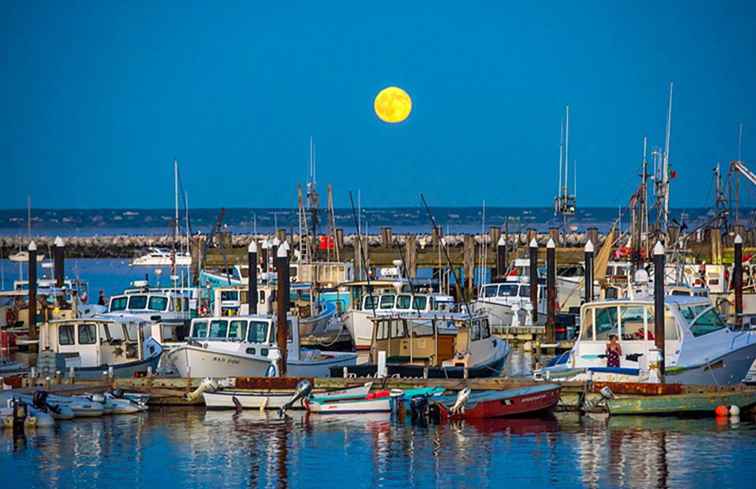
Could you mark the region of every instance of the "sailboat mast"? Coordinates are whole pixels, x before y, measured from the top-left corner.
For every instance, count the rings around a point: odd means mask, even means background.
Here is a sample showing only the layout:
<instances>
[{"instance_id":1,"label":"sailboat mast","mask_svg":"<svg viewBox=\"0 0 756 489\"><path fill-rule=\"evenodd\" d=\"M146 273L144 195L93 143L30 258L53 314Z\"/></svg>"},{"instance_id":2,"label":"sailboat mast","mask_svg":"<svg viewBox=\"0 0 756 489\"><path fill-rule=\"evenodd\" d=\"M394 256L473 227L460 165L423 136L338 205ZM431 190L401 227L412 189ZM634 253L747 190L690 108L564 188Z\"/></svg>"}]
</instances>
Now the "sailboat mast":
<instances>
[{"instance_id":1,"label":"sailboat mast","mask_svg":"<svg viewBox=\"0 0 756 489\"><path fill-rule=\"evenodd\" d=\"M561 207L562 185L563 158L564 154L564 119L560 119L560 125L559 164L559 177L557 197L555 205L555 214L559 212Z\"/></svg>"},{"instance_id":2,"label":"sailboat mast","mask_svg":"<svg viewBox=\"0 0 756 489\"><path fill-rule=\"evenodd\" d=\"M564 171L564 185L563 196L566 202L568 195L568 184L569 150L569 105L567 105L565 109L565 149L564 160L565 164Z\"/></svg>"}]
</instances>

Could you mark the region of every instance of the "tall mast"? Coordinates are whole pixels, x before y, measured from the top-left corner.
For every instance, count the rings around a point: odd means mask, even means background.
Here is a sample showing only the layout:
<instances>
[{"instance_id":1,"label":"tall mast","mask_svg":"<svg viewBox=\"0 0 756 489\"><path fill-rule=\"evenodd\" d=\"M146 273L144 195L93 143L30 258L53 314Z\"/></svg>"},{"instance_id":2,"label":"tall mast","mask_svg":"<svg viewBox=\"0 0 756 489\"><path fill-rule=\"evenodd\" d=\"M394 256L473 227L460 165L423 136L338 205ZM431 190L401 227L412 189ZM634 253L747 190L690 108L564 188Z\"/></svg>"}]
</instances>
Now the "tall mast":
<instances>
[{"instance_id":1,"label":"tall mast","mask_svg":"<svg viewBox=\"0 0 756 489\"><path fill-rule=\"evenodd\" d=\"M562 191L562 175L563 167L564 145L564 119L560 119L560 133L559 156L559 174L558 189L556 201L555 206L555 215L560 212Z\"/></svg>"},{"instance_id":2,"label":"tall mast","mask_svg":"<svg viewBox=\"0 0 756 489\"><path fill-rule=\"evenodd\" d=\"M563 196L565 200L567 200L568 194L568 184L569 180L568 178L569 156L569 105L567 105L565 109L565 141L564 160L565 164L564 171L564 185Z\"/></svg>"},{"instance_id":3,"label":"tall mast","mask_svg":"<svg viewBox=\"0 0 756 489\"><path fill-rule=\"evenodd\" d=\"M665 146L663 158L663 175L664 197L664 206L663 210L664 214L664 233L667 233L669 221L669 199L670 195L669 176L669 163L670 143L672 116L672 108L673 82L670 82L669 89L668 108L666 129L665 136Z\"/></svg>"}]
</instances>

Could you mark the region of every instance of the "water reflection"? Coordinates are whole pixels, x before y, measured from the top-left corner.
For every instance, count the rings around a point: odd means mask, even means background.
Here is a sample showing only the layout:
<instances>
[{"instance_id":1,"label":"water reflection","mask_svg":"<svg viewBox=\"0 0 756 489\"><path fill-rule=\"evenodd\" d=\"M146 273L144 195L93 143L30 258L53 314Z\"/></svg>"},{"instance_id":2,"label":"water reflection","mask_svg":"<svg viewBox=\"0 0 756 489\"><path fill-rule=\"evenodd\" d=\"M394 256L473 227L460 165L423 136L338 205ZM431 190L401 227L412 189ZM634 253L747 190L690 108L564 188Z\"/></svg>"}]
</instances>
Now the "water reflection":
<instances>
[{"instance_id":1,"label":"water reflection","mask_svg":"<svg viewBox=\"0 0 756 489\"><path fill-rule=\"evenodd\" d=\"M689 487L734 486L749 487L756 470L756 429L751 421L721 426L711 419L686 419L621 417L601 421L569 415L540 419L508 419L419 426L386 414L360 415L311 415L295 411L283 420L274 413L245 412L241 414L190 409L164 409L136 416L106 417L62 423L52 429L27 431L24 436L13 437L7 430L0 438L0 473L9 475L11 483L24 482L34 487L121 488L124 484L133 488L165 486L202 487L294 488L331 486L405 488L448 486L486 488L504 484L540 487Z\"/></svg>"}]
</instances>

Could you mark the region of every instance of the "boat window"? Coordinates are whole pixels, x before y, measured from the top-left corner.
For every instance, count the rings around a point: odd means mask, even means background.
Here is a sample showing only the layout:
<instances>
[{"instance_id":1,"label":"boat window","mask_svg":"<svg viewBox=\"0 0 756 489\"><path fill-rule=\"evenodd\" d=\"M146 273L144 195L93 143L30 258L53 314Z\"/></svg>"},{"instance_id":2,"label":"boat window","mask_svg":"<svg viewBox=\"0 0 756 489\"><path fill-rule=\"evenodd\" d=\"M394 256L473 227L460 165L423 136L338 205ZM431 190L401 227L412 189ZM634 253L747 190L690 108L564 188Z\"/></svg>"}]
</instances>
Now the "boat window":
<instances>
[{"instance_id":1,"label":"boat window","mask_svg":"<svg viewBox=\"0 0 756 489\"><path fill-rule=\"evenodd\" d=\"M668 308L665 308L665 340L679 340L679 335L675 320ZM655 340L655 323L654 308L648 305L647 310L647 339L651 340ZM703 307L705 310L706 306Z\"/></svg>"},{"instance_id":2,"label":"boat window","mask_svg":"<svg viewBox=\"0 0 756 489\"><path fill-rule=\"evenodd\" d=\"M128 309L133 310L138 310L145 309L147 304L147 295L133 295L129 297Z\"/></svg>"},{"instance_id":3,"label":"boat window","mask_svg":"<svg viewBox=\"0 0 756 489\"><path fill-rule=\"evenodd\" d=\"M690 328L690 330L694 337L700 336L720 330L727 326L713 307L707 311L702 313L693 323Z\"/></svg>"},{"instance_id":4,"label":"boat window","mask_svg":"<svg viewBox=\"0 0 756 489\"><path fill-rule=\"evenodd\" d=\"M168 301L167 297L159 296L149 296L149 304L148 309L156 311L165 311L168 305Z\"/></svg>"},{"instance_id":5,"label":"boat window","mask_svg":"<svg viewBox=\"0 0 756 489\"><path fill-rule=\"evenodd\" d=\"M705 304L697 304L699 305L685 306L680 306L680 313L685 319L689 321L693 320L696 316L709 307L709 305Z\"/></svg>"},{"instance_id":6,"label":"boat window","mask_svg":"<svg viewBox=\"0 0 756 489\"><path fill-rule=\"evenodd\" d=\"M239 299L239 295L238 291L221 291L221 301L238 301Z\"/></svg>"},{"instance_id":7,"label":"boat window","mask_svg":"<svg viewBox=\"0 0 756 489\"><path fill-rule=\"evenodd\" d=\"M644 340L644 315L645 307L641 306L620 306L620 317L621 323L622 339L626 341L635 340Z\"/></svg>"},{"instance_id":8,"label":"boat window","mask_svg":"<svg viewBox=\"0 0 756 489\"><path fill-rule=\"evenodd\" d=\"M377 300L377 298L373 296L367 296L364 300L364 305L363 310L367 311L371 311L376 308L378 307Z\"/></svg>"},{"instance_id":9,"label":"boat window","mask_svg":"<svg viewBox=\"0 0 756 489\"><path fill-rule=\"evenodd\" d=\"M579 341L593 341L593 316L595 309L591 308L585 311L584 317L581 316L581 329L579 337Z\"/></svg>"},{"instance_id":10,"label":"boat window","mask_svg":"<svg viewBox=\"0 0 756 489\"><path fill-rule=\"evenodd\" d=\"M498 296L507 297L516 297L518 294L518 286L515 284L503 284L499 286L498 292Z\"/></svg>"},{"instance_id":11,"label":"boat window","mask_svg":"<svg viewBox=\"0 0 756 489\"><path fill-rule=\"evenodd\" d=\"M248 343L263 343L267 342L268 323L264 321L250 321L248 330L247 339Z\"/></svg>"},{"instance_id":12,"label":"boat window","mask_svg":"<svg viewBox=\"0 0 756 489\"><path fill-rule=\"evenodd\" d=\"M618 334L617 325L617 307L605 307L603 308L597 308L595 314L595 341L608 341L610 336Z\"/></svg>"},{"instance_id":13,"label":"boat window","mask_svg":"<svg viewBox=\"0 0 756 489\"><path fill-rule=\"evenodd\" d=\"M377 324L376 339L379 340L386 340L388 337L388 321L378 321Z\"/></svg>"},{"instance_id":14,"label":"boat window","mask_svg":"<svg viewBox=\"0 0 756 489\"><path fill-rule=\"evenodd\" d=\"M471 333L470 340L472 341L476 341L480 340L481 335L480 326L480 321L478 320L474 320L471 324L471 330L470 328Z\"/></svg>"},{"instance_id":15,"label":"boat window","mask_svg":"<svg viewBox=\"0 0 756 489\"><path fill-rule=\"evenodd\" d=\"M191 336L195 338L205 338L207 335L208 325L207 321L194 321L192 328L192 332Z\"/></svg>"},{"instance_id":16,"label":"boat window","mask_svg":"<svg viewBox=\"0 0 756 489\"><path fill-rule=\"evenodd\" d=\"M390 334L392 338L402 338L407 336L407 329L404 320L399 320L395 319L390 321Z\"/></svg>"},{"instance_id":17,"label":"boat window","mask_svg":"<svg viewBox=\"0 0 756 489\"><path fill-rule=\"evenodd\" d=\"M498 285L487 285L483 287L483 297L495 297L497 294Z\"/></svg>"},{"instance_id":18,"label":"boat window","mask_svg":"<svg viewBox=\"0 0 756 489\"><path fill-rule=\"evenodd\" d=\"M400 309L410 309L412 301L412 300L411 296L403 294L398 296L397 297L397 308Z\"/></svg>"},{"instance_id":19,"label":"boat window","mask_svg":"<svg viewBox=\"0 0 756 489\"><path fill-rule=\"evenodd\" d=\"M74 326L69 324L67 325L63 325L58 328L58 339L59 345L66 346L75 344L74 335Z\"/></svg>"},{"instance_id":20,"label":"boat window","mask_svg":"<svg viewBox=\"0 0 756 489\"><path fill-rule=\"evenodd\" d=\"M424 311L426 309L428 301L428 297L426 296L415 296L413 302L413 309L420 311Z\"/></svg>"},{"instance_id":21,"label":"boat window","mask_svg":"<svg viewBox=\"0 0 756 489\"><path fill-rule=\"evenodd\" d=\"M210 325L209 338L226 338L228 330L228 320L211 320Z\"/></svg>"},{"instance_id":22,"label":"boat window","mask_svg":"<svg viewBox=\"0 0 756 489\"><path fill-rule=\"evenodd\" d=\"M394 306L395 296L392 294L388 294L386 295L382 295L380 298L380 309L392 309Z\"/></svg>"},{"instance_id":23,"label":"boat window","mask_svg":"<svg viewBox=\"0 0 756 489\"><path fill-rule=\"evenodd\" d=\"M530 286L528 285L524 285L519 287L519 296L522 297L530 297Z\"/></svg>"},{"instance_id":24,"label":"boat window","mask_svg":"<svg viewBox=\"0 0 756 489\"><path fill-rule=\"evenodd\" d=\"M110 311L122 311L126 309L128 300L128 297L124 296L119 296L117 297L113 297L110 302Z\"/></svg>"},{"instance_id":25,"label":"boat window","mask_svg":"<svg viewBox=\"0 0 756 489\"><path fill-rule=\"evenodd\" d=\"M487 319L482 319L481 322L481 338L484 339L489 338L491 335L490 330L490 326Z\"/></svg>"},{"instance_id":26,"label":"boat window","mask_svg":"<svg viewBox=\"0 0 756 489\"><path fill-rule=\"evenodd\" d=\"M81 345L86 345L95 344L97 339L96 328L95 324L78 324L78 343Z\"/></svg>"},{"instance_id":27,"label":"boat window","mask_svg":"<svg viewBox=\"0 0 756 489\"><path fill-rule=\"evenodd\" d=\"M277 343L277 327L276 323L271 323L271 328L270 336L271 338L270 343ZM287 340L292 340L292 321L287 319Z\"/></svg>"},{"instance_id":28,"label":"boat window","mask_svg":"<svg viewBox=\"0 0 756 489\"><path fill-rule=\"evenodd\" d=\"M246 337L247 329L247 320L231 320L229 328L228 337L231 339L241 341Z\"/></svg>"}]
</instances>

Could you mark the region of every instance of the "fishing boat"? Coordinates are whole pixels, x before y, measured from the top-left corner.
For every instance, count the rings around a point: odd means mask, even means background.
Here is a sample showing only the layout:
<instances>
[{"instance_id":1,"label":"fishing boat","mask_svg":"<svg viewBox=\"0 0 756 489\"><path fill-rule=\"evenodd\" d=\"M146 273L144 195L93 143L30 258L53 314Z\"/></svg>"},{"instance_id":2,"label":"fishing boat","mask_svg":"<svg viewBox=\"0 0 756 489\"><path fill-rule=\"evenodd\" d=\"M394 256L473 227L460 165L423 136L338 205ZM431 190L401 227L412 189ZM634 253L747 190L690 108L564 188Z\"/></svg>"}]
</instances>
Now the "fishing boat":
<instances>
[{"instance_id":1,"label":"fishing boat","mask_svg":"<svg viewBox=\"0 0 756 489\"><path fill-rule=\"evenodd\" d=\"M257 390L253 391L246 390L230 390L224 389L213 392L204 392L203 396L206 407L210 409L281 409L292 397L292 392L286 391ZM372 381L362 385L343 389L331 390L313 394L312 399L316 401L322 401L366 398L372 386ZM295 402L292 408L303 408L301 402Z\"/></svg>"},{"instance_id":2,"label":"fishing boat","mask_svg":"<svg viewBox=\"0 0 756 489\"><path fill-rule=\"evenodd\" d=\"M181 377L258 377L265 376L273 358L277 358L280 352L276 342L276 316L264 315L197 318L192 320L190 334L186 344L167 352L162 367L175 368ZM294 377L319 377L328 376L331 367L338 369L355 365L357 357L355 353L327 352L300 348L299 318L291 316L287 319L289 336L287 344L287 374Z\"/></svg>"},{"instance_id":3,"label":"fishing boat","mask_svg":"<svg viewBox=\"0 0 756 489\"><path fill-rule=\"evenodd\" d=\"M536 380L585 380L623 382L649 382L649 351L654 348L654 311L653 296L641 295L634 298L601 301L584 304L581 308L581 329L575 344L569 352L557 358L553 364L533 372ZM730 385L742 382L756 357L756 333L746 329L735 329L726 324L708 298L692 295L665 295L665 383ZM606 344L612 335L616 335L623 353L619 367L607 367L605 357Z\"/></svg>"},{"instance_id":4,"label":"fishing boat","mask_svg":"<svg viewBox=\"0 0 756 489\"><path fill-rule=\"evenodd\" d=\"M130 263L130 266L162 267L181 266L186 267L191 266L191 255L187 252L173 252L164 248L151 247L146 254L133 259Z\"/></svg>"},{"instance_id":5,"label":"fishing boat","mask_svg":"<svg viewBox=\"0 0 756 489\"><path fill-rule=\"evenodd\" d=\"M560 399L561 386L556 384L542 384L498 391L465 392L463 389L455 399L445 398L438 398L435 403L438 407L441 419L483 419L542 414L551 412L556 406Z\"/></svg>"},{"instance_id":6,"label":"fishing boat","mask_svg":"<svg viewBox=\"0 0 756 489\"><path fill-rule=\"evenodd\" d=\"M348 367L347 371L358 376L381 375L408 377L447 378L484 377L497 376L511 350L507 342L492 335L485 314L449 313L432 312L428 313L396 313L389 315L377 315L372 319L375 324L371 346L369 363ZM386 356L386 370L378 373L379 356ZM336 376L341 374L332 368L331 374Z\"/></svg>"},{"instance_id":7,"label":"fishing boat","mask_svg":"<svg viewBox=\"0 0 756 489\"><path fill-rule=\"evenodd\" d=\"M145 342L143 331L146 326L143 321L94 318L49 321L41 325L39 333L40 361L52 355L50 367L65 373L72 369L75 376L82 379L100 379L108 373L115 377L133 377L134 375L146 373L148 369L156 370L163 351L161 346L154 338L148 338Z\"/></svg>"}]
</instances>

